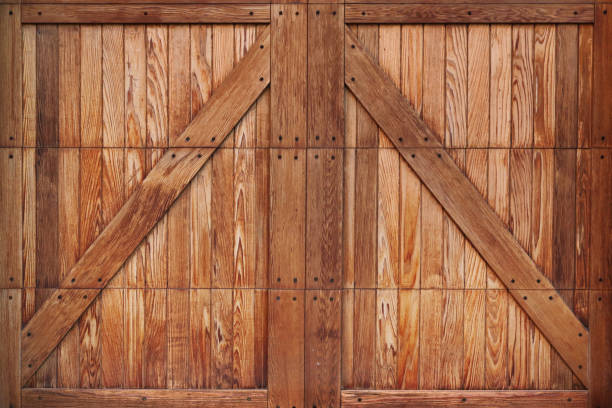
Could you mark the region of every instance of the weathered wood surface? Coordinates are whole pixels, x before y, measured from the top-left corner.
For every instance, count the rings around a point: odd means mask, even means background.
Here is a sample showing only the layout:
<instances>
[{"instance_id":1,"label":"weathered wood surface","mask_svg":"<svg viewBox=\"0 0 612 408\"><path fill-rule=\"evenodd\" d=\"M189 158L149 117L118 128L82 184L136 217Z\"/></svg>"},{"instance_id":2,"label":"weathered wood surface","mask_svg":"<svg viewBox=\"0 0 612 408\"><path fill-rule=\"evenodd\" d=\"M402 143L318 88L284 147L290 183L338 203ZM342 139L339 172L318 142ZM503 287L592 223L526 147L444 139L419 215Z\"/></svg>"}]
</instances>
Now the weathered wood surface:
<instances>
[{"instance_id":1,"label":"weathered wood surface","mask_svg":"<svg viewBox=\"0 0 612 408\"><path fill-rule=\"evenodd\" d=\"M346 23L388 23L419 23L423 24L432 23L585 23L592 23L594 19L594 7L590 4L555 5L539 4L504 5L500 4L447 4L437 5L421 4L351 4L346 6L345 19Z\"/></svg>"},{"instance_id":2,"label":"weathered wood surface","mask_svg":"<svg viewBox=\"0 0 612 408\"><path fill-rule=\"evenodd\" d=\"M22 142L22 69L22 61L21 6L17 4L1 4L0 9L0 80L4 85L0 91L0 146L20 146Z\"/></svg>"},{"instance_id":3,"label":"weathered wood surface","mask_svg":"<svg viewBox=\"0 0 612 408\"><path fill-rule=\"evenodd\" d=\"M244 407L267 407L267 390L157 390L129 389L102 389L96 390L74 389L34 389L23 389L23 405L30 407L80 407L86 405L92 407L103 407L119 405L125 407L233 407L237 406Z\"/></svg>"},{"instance_id":4,"label":"weathered wood surface","mask_svg":"<svg viewBox=\"0 0 612 408\"><path fill-rule=\"evenodd\" d=\"M214 148L198 148L189 150L177 149L168 150L123 207L83 256L63 279L60 288L89 288L75 291L80 302L72 304L57 298L67 290L59 289L30 321L22 334L24 338L22 360L24 381L31 376L97 294L108 282L149 231L153 228L185 187L214 152ZM220 97L213 97L182 134L183 143L204 144L219 145L269 82L269 35L267 31L260 36L261 45L244 58L243 62L219 89ZM215 126L207 121L209 111L217 112ZM242 81L245 75L249 75L250 81ZM64 309L63 313L56 312L58 307ZM56 324L48 324L51 319ZM83 250L88 246L89 242L84 245ZM209 131L202 132L203 127Z\"/></svg>"},{"instance_id":5,"label":"weathered wood surface","mask_svg":"<svg viewBox=\"0 0 612 408\"><path fill-rule=\"evenodd\" d=\"M508 407L518 405L528 407L586 407L588 395L586 391L369 391L347 390L342 392L342 405L349 407L371 406L390 407L458 407L463 406L486 407Z\"/></svg>"},{"instance_id":6,"label":"weathered wood surface","mask_svg":"<svg viewBox=\"0 0 612 408\"><path fill-rule=\"evenodd\" d=\"M37 5L31 4L23 6L21 19L23 23L67 23L90 24L94 23L119 24L190 23L265 23L270 21L270 7L265 5L191 5L187 4L167 5L159 5L125 4L121 5L105 4L43 4Z\"/></svg>"},{"instance_id":7,"label":"weathered wood surface","mask_svg":"<svg viewBox=\"0 0 612 408\"><path fill-rule=\"evenodd\" d=\"M509 288L512 295L582 381L588 383L587 368L588 332L554 290L552 284L538 269L530 257L520 246L473 185L462 173L448 154L440 146L430 128L416 116L409 104L384 74L371 60L364 51L354 33L347 28L346 35L347 64L346 68L346 84L366 107L410 165L502 281ZM535 296L529 293L530 289L548 290L552 300L539 291ZM427 149L414 149L427 146L431 148ZM573 333L572 339L566 333Z\"/></svg>"}]
</instances>

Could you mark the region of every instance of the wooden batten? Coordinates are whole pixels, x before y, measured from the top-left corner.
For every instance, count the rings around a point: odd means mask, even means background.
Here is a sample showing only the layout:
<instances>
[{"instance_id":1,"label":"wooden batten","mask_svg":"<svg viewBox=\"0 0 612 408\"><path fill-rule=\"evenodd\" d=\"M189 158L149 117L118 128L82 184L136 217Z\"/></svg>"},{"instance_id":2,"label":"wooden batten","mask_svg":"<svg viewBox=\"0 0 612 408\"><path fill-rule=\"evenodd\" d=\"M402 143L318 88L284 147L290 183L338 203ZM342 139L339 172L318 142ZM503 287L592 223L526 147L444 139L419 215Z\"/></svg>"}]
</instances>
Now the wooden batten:
<instances>
[{"instance_id":1,"label":"wooden batten","mask_svg":"<svg viewBox=\"0 0 612 408\"><path fill-rule=\"evenodd\" d=\"M400 24L416 23L420 24L433 23L575 23L592 23L594 19L594 9L592 4L496 4L444 4L440 5L420 4L350 4L346 6L346 22L358 24Z\"/></svg>"},{"instance_id":2,"label":"wooden batten","mask_svg":"<svg viewBox=\"0 0 612 408\"><path fill-rule=\"evenodd\" d=\"M22 23L39 23L118 24L193 23L267 23L270 19L270 9L268 5L220 4L199 5L187 4L166 4L162 5L150 4L44 4L37 5L29 4L23 6Z\"/></svg>"}]
</instances>

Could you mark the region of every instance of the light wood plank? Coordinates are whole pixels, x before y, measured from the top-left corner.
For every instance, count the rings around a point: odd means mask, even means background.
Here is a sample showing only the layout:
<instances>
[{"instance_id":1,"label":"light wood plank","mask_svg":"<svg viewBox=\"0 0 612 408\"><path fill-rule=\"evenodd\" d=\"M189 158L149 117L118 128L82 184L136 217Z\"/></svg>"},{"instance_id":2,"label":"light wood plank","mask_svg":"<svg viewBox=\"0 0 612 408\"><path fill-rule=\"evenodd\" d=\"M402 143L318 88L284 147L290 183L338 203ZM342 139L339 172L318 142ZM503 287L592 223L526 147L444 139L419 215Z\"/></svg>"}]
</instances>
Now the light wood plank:
<instances>
[{"instance_id":1,"label":"light wood plank","mask_svg":"<svg viewBox=\"0 0 612 408\"><path fill-rule=\"evenodd\" d=\"M1 4L0 9L0 51L0 82L5 84L0 91L0 146L22 146L22 140L22 29L21 25L22 9L21 4Z\"/></svg>"},{"instance_id":2,"label":"light wood plank","mask_svg":"<svg viewBox=\"0 0 612 408\"><path fill-rule=\"evenodd\" d=\"M121 147L125 146L124 127L125 110L123 82L124 78L124 38L123 27L120 25L104 25L102 29L102 70L103 106L103 145L106 147Z\"/></svg>"},{"instance_id":3,"label":"light wood plank","mask_svg":"<svg viewBox=\"0 0 612 408\"><path fill-rule=\"evenodd\" d=\"M190 371L189 376L191 388L210 388L211 360L211 303L210 290L206 289L190 289L189 314L189 320L190 324L189 329L189 349Z\"/></svg>"},{"instance_id":4,"label":"light wood plank","mask_svg":"<svg viewBox=\"0 0 612 408\"><path fill-rule=\"evenodd\" d=\"M512 25L512 39L513 43L512 56L512 130L511 141L512 147L531 147L533 144L533 134L534 120L533 116L534 106L534 87L533 83L534 69L533 65L534 51L534 26L529 24L524 25Z\"/></svg>"},{"instance_id":5,"label":"light wood plank","mask_svg":"<svg viewBox=\"0 0 612 408\"><path fill-rule=\"evenodd\" d=\"M21 290L17 289L2 289L0 292L0 323L4 329L0 335L0 341L3 345L4 350L0 357L0 403L5 406L9 406L17 408L21 407L20 364L19 362L20 352L20 336L18 335L22 320L21 314L22 296Z\"/></svg>"},{"instance_id":6,"label":"light wood plank","mask_svg":"<svg viewBox=\"0 0 612 408\"><path fill-rule=\"evenodd\" d=\"M24 201L22 175L23 155L21 149L12 148L0 150L0 257L0 288L20 288L23 284L23 245L23 231L22 226L23 202Z\"/></svg>"},{"instance_id":7,"label":"light wood plank","mask_svg":"<svg viewBox=\"0 0 612 408\"><path fill-rule=\"evenodd\" d=\"M81 60L80 84L81 126L81 146L94 147L100 147L103 143L103 121L102 94L103 90L102 77L102 31L100 25L83 25L81 28L81 48L80 52Z\"/></svg>"},{"instance_id":8,"label":"light wood plank","mask_svg":"<svg viewBox=\"0 0 612 408\"><path fill-rule=\"evenodd\" d=\"M63 25L58 27L59 33L59 145L63 147L76 147L80 146L80 66L81 61L80 56L80 25Z\"/></svg>"}]
</instances>

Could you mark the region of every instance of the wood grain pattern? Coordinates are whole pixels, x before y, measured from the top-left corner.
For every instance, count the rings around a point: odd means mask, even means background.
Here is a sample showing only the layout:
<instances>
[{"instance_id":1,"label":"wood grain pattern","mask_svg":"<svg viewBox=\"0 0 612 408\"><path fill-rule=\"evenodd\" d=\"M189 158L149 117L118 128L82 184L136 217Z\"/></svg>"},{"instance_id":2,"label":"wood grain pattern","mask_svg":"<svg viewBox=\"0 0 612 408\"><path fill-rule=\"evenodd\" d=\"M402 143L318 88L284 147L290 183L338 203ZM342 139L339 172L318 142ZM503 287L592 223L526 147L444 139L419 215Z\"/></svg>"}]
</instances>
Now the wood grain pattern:
<instances>
[{"instance_id":1,"label":"wood grain pattern","mask_svg":"<svg viewBox=\"0 0 612 408\"><path fill-rule=\"evenodd\" d=\"M343 33L344 9L342 5L323 4L319 5L312 4L308 6L308 122L308 145L319 147L344 146L344 86L343 82L344 72L343 58L344 54L342 37Z\"/></svg>"},{"instance_id":2,"label":"wood grain pattern","mask_svg":"<svg viewBox=\"0 0 612 408\"><path fill-rule=\"evenodd\" d=\"M510 25L501 24L491 26L491 48L490 117L490 147L510 147L511 116L511 78L512 44L512 29Z\"/></svg>"},{"instance_id":3,"label":"wood grain pattern","mask_svg":"<svg viewBox=\"0 0 612 408\"><path fill-rule=\"evenodd\" d=\"M375 387L378 389L391 389L395 387L397 383L397 377L398 329L397 325L398 319L398 292L394 289L376 289L376 378Z\"/></svg>"},{"instance_id":4,"label":"wood grain pattern","mask_svg":"<svg viewBox=\"0 0 612 408\"><path fill-rule=\"evenodd\" d=\"M124 69L123 57L124 55L124 47L123 27L119 25L104 25L102 29L102 77L103 99L103 145L111 147L121 147L125 145L124 131L125 127L123 121L125 116L124 111L124 91L123 87Z\"/></svg>"},{"instance_id":5,"label":"wood grain pattern","mask_svg":"<svg viewBox=\"0 0 612 408\"><path fill-rule=\"evenodd\" d=\"M102 92L103 88L102 79L102 31L100 25L83 25L81 29L80 39L81 43L81 48L80 53L81 57L80 88L81 122L80 126L81 132L81 146L86 147L100 147L103 143L103 125Z\"/></svg>"},{"instance_id":6,"label":"wood grain pattern","mask_svg":"<svg viewBox=\"0 0 612 408\"><path fill-rule=\"evenodd\" d=\"M464 295L463 337L464 341L463 348L463 380L462 384L464 389L485 389L486 337L486 291L480 290L465 290Z\"/></svg>"},{"instance_id":7,"label":"wood grain pattern","mask_svg":"<svg viewBox=\"0 0 612 408\"><path fill-rule=\"evenodd\" d=\"M490 43L490 26L486 25L470 24L468 27L468 49L467 53L468 73L467 96L468 100L467 111L467 147L488 147L489 143L489 134L490 78L491 54Z\"/></svg>"},{"instance_id":8,"label":"wood grain pattern","mask_svg":"<svg viewBox=\"0 0 612 408\"><path fill-rule=\"evenodd\" d=\"M415 290L400 290L398 296L399 300L398 311L398 351L397 384L397 388L402 389L417 389L419 384L420 344L420 305L421 291Z\"/></svg>"},{"instance_id":9,"label":"wood grain pattern","mask_svg":"<svg viewBox=\"0 0 612 408\"><path fill-rule=\"evenodd\" d=\"M167 386L172 389L185 388L189 388L189 380L190 366L191 362L189 358L190 322L190 295L188 290L184 289L173 289L167 291L167 340L168 356L167 379Z\"/></svg>"},{"instance_id":10,"label":"wood grain pattern","mask_svg":"<svg viewBox=\"0 0 612 408\"><path fill-rule=\"evenodd\" d=\"M258 351L255 344L255 314L262 312L261 308L256 309L255 289L234 289L233 296L232 314L233 318L232 329L233 342L232 349L232 364L233 388L255 388L256 384L255 379L255 355Z\"/></svg>"},{"instance_id":11,"label":"wood grain pattern","mask_svg":"<svg viewBox=\"0 0 612 408\"><path fill-rule=\"evenodd\" d=\"M0 292L0 323L4 329L0 336L0 340L5 350L0 357L0 366L1 370L0 379L0 403L5 406L12 406L17 408L21 406L21 387L19 382L20 362L19 364L20 348L20 336L18 335L22 320L21 314L22 300L22 294L20 289L2 289Z\"/></svg>"},{"instance_id":12,"label":"wood grain pattern","mask_svg":"<svg viewBox=\"0 0 612 408\"><path fill-rule=\"evenodd\" d=\"M135 147L142 147L146 146L146 68L145 27L140 25L126 25L124 28L124 57L125 67L124 71L125 83L125 130L126 146Z\"/></svg>"},{"instance_id":13,"label":"wood grain pattern","mask_svg":"<svg viewBox=\"0 0 612 408\"><path fill-rule=\"evenodd\" d=\"M146 95L146 101L147 105L146 113L147 147L163 147L168 145L168 27L163 25L146 25L146 55L147 67L146 76L147 80Z\"/></svg>"},{"instance_id":14,"label":"wood grain pattern","mask_svg":"<svg viewBox=\"0 0 612 408\"><path fill-rule=\"evenodd\" d=\"M535 287L553 289L552 284L539 272L531 259L512 237L503 224L479 193L455 165L451 157L441 149L414 149L400 148L403 144L399 137L413 135L410 141L414 146L425 145L437 146L434 139L429 140L432 132L415 114L399 92L373 63L360 47L350 48L358 42L353 33L347 29L347 63L346 84L368 108L411 166L438 199L446 210L508 287L513 288L511 293L552 343L582 381L587 381L586 369L578 368L586 365L586 344L583 339L587 338L588 334L569 308L560 302L549 303L546 298L531 296L531 301L521 289ZM576 343L559 335L561 324L569 325L560 332L581 333L579 350ZM457 204L470 202L470 210L458 208ZM553 315L564 314L563 320L551 319ZM543 310L554 307L556 311L544 315ZM476 204L479 208L479 216L472 216ZM500 254L506 250L514 252L505 256ZM396 119L410 117L409 121L403 122ZM398 109L405 113L392 113ZM495 246L495 256L490 252ZM504 263L498 263L504 257Z\"/></svg>"},{"instance_id":15,"label":"wood grain pattern","mask_svg":"<svg viewBox=\"0 0 612 408\"><path fill-rule=\"evenodd\" d=\"M367 111L360 103L356 103L356 122L356 147L373 147L378 146L378 135L379 131L378 127ZM367 52L371 55L373 59L378 60L378 55L379 43L378 26L374 25L362 25L355 26L360 40L364 45Z\"/></svg>"},{"instance_id":16,"label":"wood grain pattern","mask_svg":"<svg viewBox=\"0 0 612 408\"><path fill-rule=\"evenodd\" d=\"M534 51L534 29L533 25L512 25L512 39L513 43L512 56L512 130L511 138L512 140L512 147L531 147L533 144L533 132L534 122L533 113L534 107L533 82L534 69L533 65Z\"/></svg>"},{"instance_id":17,"label":"wood grain pattern","mask_svg":"<svg viewBox=\"0 0 612 408\"><path fill-rule=\"evenodd\" d=\"M271 121L271 147L287 147L291 146L306 147L307 129L307 101L308 97L307 82L307 47L302 45L306 43L308 37L307 10L305 5L281 5L271 6L271 22L272 44L271 59L276 62L271 65L271 82L275 84L271 89L271 117L277 119Z\"/></svg>"},{"instance_id":18,"label":"wood grain pattern","mask_svg":"<svg viewBox=\"0 0 612 408\"><path fill-rule=\"evenodd\" d=\"M266 407L267 397L267 392L263 390L161 390L126 389L87 390L75 389L28 389L23 396L23 401L27 406L36 407L79 407L85 405L93 407L106 407L110 405L120 405L126 407L140 407L144 402L147 406L156 407L217 407L226 408L238 406L245 407Z\"/></svg>"},{"instance_id":19,"label":"wood grain pattern","mask_svg":"<svg viewBox=\"0 0 612 408\"><path fill-rule=\"evenodd\" d=\"M609 368L611 363L610 358L610 350L612 350L612 344L610 340L612 310L611 306L612 298L610 291L601 290L594 290L589 292L589 326L592 338L591 343L591 359L590 363L591 379L590 397L592 406L602 406L609 405L612 400L612 392L609 386L612 376Z\"/></svg>"},{"instance_id":20,"label":"wood grain pattern","mask_svg":"<svg viewBox=\"0 0 612 408\"><path fill-rule=\"evenodd\" d=\"M467 26L453 24L446 27L446 36L445 40L446 48L446 70L445 74L446 80L446 102L445 106L446 112L446 123L444 139L446 147L466 147L467 143L467 120L468 76L468 45Z\"/></svg>"},{"instance_id":21,"label":"wood grain pattern","mask_svg":"<svg viewBox=\"0 0 612 408\"><path fill-rule=\"evenodd\" d=\"M593 25L580 25L578 28L579 32L578 57L578 136L578 147L591 147L593 113L592 99L593 91Z\"/></svg>"},{"instance_id":22,"label":"wood grain pattern","mask_svg":"<svg viewBox=\"0 0 612 408\"><path fill-rule=\"evenodd\" d=\"M275 288L305 288L305 257L306 245L305 241L306 225L306 150L302 149L269 149L270 160L270 266L269 273L270 285Z\"/></svg>"},{"instance_id":23,"label":"wood grain pattern","mask_svg":"<svg viewBox=\"0 0 612 408\"><path fill-rule=\"evenodd\" d=\"M570 5L552 4L524 5L514 4L510 5L496 4L441 4L437 5L425 4L348 4L346 8L346 23L397 23L544 23L548 22L555 23L571 22L582 23L591 23L594 19L594 13L593 6L588 4L576 4Z\"/></svg>"},{"instance_id":24,"label":"wood grain pattern","mask_svg":"<svg viewBox=\"0 0 612 408\"><path fill-rule=\"evenodd\" d=\"M343 234L342 211L342 192L343 151L339 149L309 149L307 155L307 165L308 171L306 195L308 199L306 211L306 288L340 288L342 284L342 238Z\"/></svg>"},{"instance_id":25,"label":"wood grain pattern","mask_svg":"<svg viewBox=\"0 0 612 408\"><path fill-rule=\"evenodd\" d=\"M371 391L347 390L342 392L342 405L348 407L371 406L398 407L457 407L467 405L478 407L505 407L512 406L518 403L527 407L587 407L587 393L583 391L458 391Z\"/></svg>"},{"instance_id":26,"label":"wood grain pattern","mask_svg":"<svg viewBox=\"0 0 612 408\"><path fill-rule=\"evenodd\" d=\"M441 355L442 331L442 294L441 290L437 289L426 290L422 288L421 293L419 316L420 325L419 330L420 355L429 357L419 359L419 387L422 389L440 389L442 368Z\"/></svg>"},{"instance_id":27,"label":"wood grain pattern","mask_svg":"<svg viewBox=\"0 0 612 408\"><path fill-rule=\"evenodd\" d=\"M593 115L592 141L591 146L596 147L608 147L612 146L612 120L604 107L609 103L612 93L612 79L606 73L606 63L612 54L612 44L608 40L612 32L612 12L610 4L596 4L595 13L595 21L593 31Z\"/></svg>"},{"instance_id":28,"label":"wood grain pattern","mask_svg":"<svg viewBox=\"0 0 612 408\"><path fill-rule=\"evenodd\" d=\"M612 221L610 217L610 206L609 204L612 199L612 182L608 176L612 167L612 152L608 149L597 149L592 151L592 174L593 180L599 180L597 183L593 182L593 187L591 193L591 220L593 220L591 227L591 238L590 242L591 262L590 285L591 289L608 289L612 288L612 278L609 273L612 262L612 256L609 251L612 241L610 231L612 231Z\"/></svg>"},{"instance_id":29,"label":"wood grain pattern","mask_svg":"<svg viewBox=\"0 0 612 408\"><path fill-rule=\"evenodd\" d=\"M211 322L211 303L210 290L204 289L190 289L189 314L189 349L190 371L189 375L191 388L210 388L211 360L211 343L212 339Z\"/></svg>"},{"instance_id":30,"label":"wood grain pattern","mask_svg":"<svg viewBox=\"0 0 612 408\"><path fill-rule=\"evenodd\" d=\"M375 387L376 373L376 291L369 289L355 289L354 298L354 310L360 312L354 314L353 332L354 336L353 345L353 354L354 356L353 365L354 387L361 388L370 389Z\"/></svg>"},{"instance_id":31,"label":"wood grain pattern","mask_svg":"<svg viewBox=\"0 0 612 408\"><path fill-rule=\"evenodd\" d=\"M575 281L575 272L576 214L575 210L576 206L576 150L556 149L554 153L554 179L553 202L553 258L552 281L555 287L559 289L569 289L574 287Z\"/></svg>"},{"instance_id":32,"label":"wood grain pattern","mask_svg":"<svg viewBox=\"0 0 612 408\"><path fill-rule=\"evenodd\" d=\"M478 190L482 196L488 198L488 168L489 164L488 155L488 150L482 149L466 149L466 163L465 167L466 175ZM480 255L468 239L465 243L465 289L485 289L487 285L487 265Z\"/></svg>"},{"instance_id":33,"label":"wood grain pattern","mask_svg":"<svg viewBox=\"0 0 612 408\"><path fill-rule=\"evenodd\" d=\"M233 318L232 307L232 290L228 289L214 289L211 293L211 384L212 388L219 388L223 389L232 388L233 378L232 367L233 369L233 327L232 322Z\"/></svg>"},{"instance_id":34,"label":"wood grain pattern","mask_svg":"<svg viewBox=\"0 0 612 408\"><path fill-rule=\"evenodd\" d=\"M62 25L58 27L59 41L59 146L64 147L76 147L80 146L80 68L81 61L80 54L80 25ZM117 80L122 81L123 77Z\"/></svg>"},{"instance_id":35,"label":"wood grain pattern","mask_svg":"<svg viewBox=\"0 0 612 408\"><path fill-rule=\"evenodd\" d=\"M36 42L37 33L35 25L24 25L22 28L22 45L23 49L22 58L23 67L22 80L22 96L23 100L22 107L22 120L23 146L27 146L31 147L36 146L36 125L37 113L36 102L37 98L36 85L37 70L36 67L37 54L36 49Z\"/></svg>"},{"instance_id":36,"label":"wood grain pattern","mask_svg":"<svg viewBox=\"0 0 612 408\"><path fill-rule=\"evenodd\" d=\"M378 214L377 221L377 288L393 288L398 286L399 266L399 206L400 202L399 189L400 168L399 164L400 158L396 151L388 149L379 149L378 154L378 176L377 199Z\"/></svg>"},{"instance_id":37,"label":"wood grain pattern","mask_svg":"<svg viewBox=\"0 0 612 408\"><path fill-rule=\"evenodd\" d=\"M36 145L40 147L57 147L59 140L59 119L58 115L59 101L59 86L58 81L59 59L59 52L58 29L57 25L41 25L36 27L36 118Z\"/></svg>"},{"instance_id":38,"label":"wood grain pattern","mask_svg":"<svg viewBox=\"0 0 612 408\"><path fill-rule=\"evenodd\" d=\"M311 299L305 299L305 291L293 290L271 290L269 295L268 370L268 404L274 406L303 406L305 394L304 371L305 366L304 347L304 334L305 326L304 313L305 301L311 301Z\"/></svg>"},{"instance_id":39,"label":"wood grain pattern","mask_svg":"<svg viewBox=\"0 0 612 408\"><path fill-rule=\"evenodd\" d=\"M312 290L305 293L305 350L304 354L305 366L305 397L304 406L340 406L341 333L341 309L342 301L341 290Z\"/></svg>"},{"instance_id":40,"label":"wood grain pattern","mask_svg":"<svg viewBox=\"0 0 612 408\"><path fill-rule=\"evenodd\" d=\"M388 76L398 88L400 87L401 67L401 26L395 24L391 25L378 25L378 62L380 67ZM392 147L391 143L381 129L378 129L378 147Z\"/></svg>"},{"instance_id":41,"label":"wood grain pattern","mask_svg":"<svg viewBox=\"0 0 612 408\"><path fill-rule=\"evenodd\" d=\"M556 63L555 49L556 39L556 25L535 25L534 30L534 100L534 116L533 141L535 147L554 147L555 127Z\"/></svg>"},{"instance_id":42,"label":"wood grain pattern","mask_svg":"<svg viewBox=\"0 0 612 408\"><path fill-rule=\"evenodd\" d=\"M22 171L23 159L22 150L13 148L2 149L0 151L0 203L0 257L1 261L0 265L0 288L18 288L23 286L23 269L22 265L23 259L23 231L22 226L23 202L24 198L23 193Z\"/></svg>"},{"instance_id":43,"label":"wood grain pattern","mask_svg":"<svg viewBox=\"0 0 612 408\"><path fill-rule=\"evenodd\" d=\"M102 292L100 300L101 336L101 385L105 387L115 387L120 388L124 386L125 358L124 332L125 294L124 289L107 289Z\"/></svg>"},{"instance_id":44,"label":"wood grain pattern","mask_svg":"<svg viewBox=\"0 0 612 408\"><path fill-rule=\"evenodd\" d=\"M555 144L556 147L576 147L578 135L578 31L577 25L571 24L562 24L557 26L556 35L556 48L555 52L556 56L556 96L555 107L556 111Z\"/></svg>"},{"instance_id":45,"label":"wood grain pattern","mask_svg":"<svg viewBox=\"0 0 612 408\"><path fill-rule=\"evenodd\" d=\"M23 23L55 23L102 24L118 24L203 23L265 23L270 21L270 7L263 5L250 5L240 4L232 5L212 4L208 5L172 4L157 5L153 4L124 4L120 6L113 4L29 4L23 6L22 19Z\"/></svg>"},{"instance_id":46,"label":"wood grain pattern","mask_svg":"<svg viewBox=\"0 0 612 408\"><path fill-rule=\"evenodd\" d=\"M0 91L0 142L0 146L20 146L22 142L22 60L21 4L2 4L0 8L0 44L0 81L5 84Z\"/></svg>"}]
</instances>

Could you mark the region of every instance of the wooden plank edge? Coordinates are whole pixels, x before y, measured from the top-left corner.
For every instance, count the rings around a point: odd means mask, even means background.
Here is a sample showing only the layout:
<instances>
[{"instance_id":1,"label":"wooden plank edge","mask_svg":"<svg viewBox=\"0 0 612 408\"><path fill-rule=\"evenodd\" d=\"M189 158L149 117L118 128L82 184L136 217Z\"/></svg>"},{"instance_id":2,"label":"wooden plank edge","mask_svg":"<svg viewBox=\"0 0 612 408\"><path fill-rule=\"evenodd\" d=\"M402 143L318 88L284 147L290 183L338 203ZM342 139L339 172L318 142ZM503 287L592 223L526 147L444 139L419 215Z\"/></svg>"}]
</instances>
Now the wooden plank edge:
<instances>
[{"instance_id":1,"label":"wooden plank edge","mask_svg":"<svg viewBox=\"0 0 612 408\"><path fill-rule=\"evenodd\" d=\"M548 407L587 407L588 394L587 390L550 391L531 390L521 391L441 391L436 390L402 391L360 390L343 390L341 399L343 407L411 407L463 407L467 406L474 407L509 407L514 406L543 408Z\"/></svg>"},{"instance_id":2,"label":"wooden plank edge","mask_svg":"<svg viewBox=\"0 0 612 408\"><path fill-rule=\"evenodd\" d=\"M174 23L268 23L270 19L270 6L260 4L163 4L61 4L23 4L22 9L22 23L66 23L85 24L94 23L98 24L105 23L127 24Z\"/></svg>"},{"instance_id":3,"label":"wooden plank edge","mask_svg":"<svg viewBox=\"0 0 612 408\"><path fill-rule=\"evenodd\" d=\"M110 406L119 406L127 408L136 407L178 407L182 408L197 407L232 407L237 406L258 408L267 406L267 389L200 390L188 389L76 389L24 388L22 392L23 405L31 408L75 407L106 408Z\"/></svg>"},{"instance_id":4,"label":"wooden plank edge","mask_svg":"<svg viewBox=\"0 0 612 408\"><path fill-rule=\"evenodd\" d=\"M116 215L60 283L60 287L47 299L22 330L21 334L22 344L22 385L32 376L98 294L112 278L146 235L151 230L198 171L203 166L258 97L269 84L269 46L252 48L234 70L239 72L243 63L248 67L254 66L258 77L252 81L240 81L244 76L229 75L216 92L229 89L230 94L242 99L231 106L232 114L223 117L222 123L213 129L216 133L215 145L208 148L169 149ZM220 105L228 101L223 98L211 98L178 139L184 140L186 134L194 136L192 141L188 136L187 141L197 142L201 136L210 137L210 129L204 130L209 123L200 119L210 117L209 111L220 112ZM156 219L143 221L136 214L143 215L151 211L155 213ZM265 29L258 39L269 45L269 29ZM130 234L122 233L122 227L127 223ZM263 63L265 73L260 72ZM174 176L171 184L168 180Z\"/></svg>"},{"instance_id":5,"label":"wooden plank edge","mask_svg":"<svg viewBox=\"0 0 612 408\"><path fill-rule=\"evenodd\" d=\"M411 167L507 287L512 295L563 358L582 383L588 387L588 366L589 332L568 306L560 298L553 285L541 272L478 191L457 166L453 159L440 144L430 128L419 118L406 99L378 65L368 55L354 33L347 27L345 31L346 36L345 83L378 124ZM425 149L405 149L406 145L417 147L430 146ZM468 207L461 206L461 202L471 203Z\"/></svg>"},{"instance_id":6,"label":"wooden plank edge","mask_svg":"<svg viewBox=\"0 0 612 408\"><path fill-rule=\"evenodd\" d=\"M345 20L346 24L359 23L390 23L394 24L405 23L592 23L594 19L594 4L451 4L438 5L408 4L347 4L345 10Z\"/></svg>"}]
</instances>

